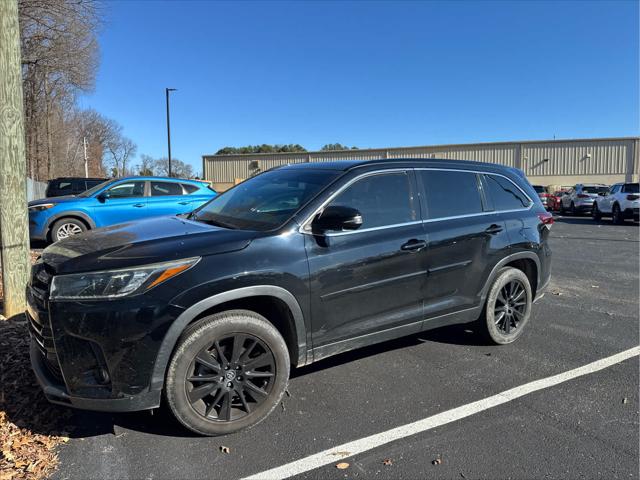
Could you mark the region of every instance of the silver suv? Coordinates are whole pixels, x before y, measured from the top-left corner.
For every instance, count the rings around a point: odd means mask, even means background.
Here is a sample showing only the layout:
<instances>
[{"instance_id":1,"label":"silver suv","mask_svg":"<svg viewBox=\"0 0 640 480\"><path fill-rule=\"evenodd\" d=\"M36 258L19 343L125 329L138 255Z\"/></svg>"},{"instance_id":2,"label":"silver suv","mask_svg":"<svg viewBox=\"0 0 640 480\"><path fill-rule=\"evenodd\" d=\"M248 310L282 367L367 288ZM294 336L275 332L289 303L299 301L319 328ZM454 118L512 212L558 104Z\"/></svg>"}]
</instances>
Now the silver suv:
<instances>
[{"instance_id":1,"label":"silver suv","mask_svg":"<svg viewBox=\"0 0 640 480\"><path fill-rule=\"evenodd\" d=\"M580 213L591 212L594 201L600 193L608 192L608 186L603 184L577 184L566 192L563 195L560 202L560 214L565 214L568 212L575 216Z\"/></svg>"}]
</instances>

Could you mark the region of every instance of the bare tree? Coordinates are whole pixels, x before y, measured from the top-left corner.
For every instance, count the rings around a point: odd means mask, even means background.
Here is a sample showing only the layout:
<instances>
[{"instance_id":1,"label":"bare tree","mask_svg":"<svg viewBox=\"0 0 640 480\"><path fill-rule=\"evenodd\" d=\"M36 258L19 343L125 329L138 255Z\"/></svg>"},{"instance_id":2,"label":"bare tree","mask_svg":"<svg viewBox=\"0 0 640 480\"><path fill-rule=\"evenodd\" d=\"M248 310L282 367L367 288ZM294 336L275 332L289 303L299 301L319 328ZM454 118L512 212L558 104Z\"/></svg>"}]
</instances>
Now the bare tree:
<instances>
[{"instance_id":1,"label":"bare tree","mask_svg":"<svg viewBox=\"0 0 640 480\"><path fill-rule=\"evenodd\" d=\"M106 142L107 157L114 170L114 176L119 177L125 176L128 174L127 163L135 154L138 146L130 139L118 133Z\"/></svg>"},{"instance_id":2,"label":"bare tree","mask_svg":"<svg viewBox=\"0 0 640 480\"><path fill-rule=\"evenodd\" d=\"M75 107L75 98L78 92L89 91L93 88L98 62L98 52L97 35L100 24L101 13L97 2L93 0L19 0L19 17L23 66L22 70L25 114L25 135L29 176L43 179L74 169L74 164L69 164L69 157L75 158L76 143L68 138L75 132L70 132L69 114Z\"/></svg>"},{"instance_id":3,"label":"bare tree","mask_svg":"<svg viewBox=\"0 0 640 480\"><path fill-rule=\"evenodd\" d=\"M137 168L139 175L148 176L154 176L154 171L156 160L150 156L146 154L141 154L139 163Z\"/></svg>"},{"instance_id":4,"label":"bare tree","mask_svg":"<svg viewBox=\"0 0 640 480\"><path fill-rule=\"evenodd\" d=\"M172 162L172 176L179 178L193 178L194 174L192 166L172 157L171 164ZM168 158L166 157L155 160L155 170L158 175L168 176L169 172L168 163Z\"/></svg>"}]
</instances>

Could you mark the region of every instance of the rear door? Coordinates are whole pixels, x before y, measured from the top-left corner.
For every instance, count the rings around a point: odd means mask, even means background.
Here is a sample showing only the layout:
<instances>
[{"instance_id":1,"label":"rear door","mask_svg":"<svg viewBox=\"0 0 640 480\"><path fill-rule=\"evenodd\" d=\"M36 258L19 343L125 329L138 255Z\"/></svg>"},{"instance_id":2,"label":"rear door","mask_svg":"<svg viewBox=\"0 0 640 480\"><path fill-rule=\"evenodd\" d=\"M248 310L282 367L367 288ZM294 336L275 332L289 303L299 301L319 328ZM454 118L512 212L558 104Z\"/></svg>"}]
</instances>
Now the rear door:
<instances>
[{"instance_id":1,"label":"rear door","mask_svg":"<svg viewBox=\"0 0 640 480\"><path fill-rule=\"evenodd\" d=\"M177 215L175 214L187 213L192 210L190 207L191 199L185 194L182 184L177 182L163 181L150 181L150 193L147 204L148 216Z\"/></svg>"},{"instance_id":2,"label":"rear door","mask_svg":"<svg viewBox=\"0 0 640 480\"><path fill-rule=\"evenodd\" d=\"M509 246L504 220L492 210L485 200L480 175L474 172L442 169L417 169L416 173L420 187L424 216L424 229L428 238L427 257L428 280L425 298L425 322L434 317L476 306L486 279L495 265L504 255Z\"/></svg>"}]
</instances>

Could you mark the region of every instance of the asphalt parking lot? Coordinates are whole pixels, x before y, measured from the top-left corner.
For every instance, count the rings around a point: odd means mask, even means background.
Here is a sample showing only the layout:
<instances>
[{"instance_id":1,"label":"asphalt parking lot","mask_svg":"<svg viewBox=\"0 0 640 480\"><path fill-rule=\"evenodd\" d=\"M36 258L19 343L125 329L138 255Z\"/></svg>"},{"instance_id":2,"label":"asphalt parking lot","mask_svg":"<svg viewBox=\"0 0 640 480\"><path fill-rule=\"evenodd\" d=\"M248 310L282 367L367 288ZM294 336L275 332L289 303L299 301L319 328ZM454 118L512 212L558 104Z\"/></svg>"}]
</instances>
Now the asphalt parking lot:
<instances>
[{"instance_id":1,"label":"asphalt parking lot","mask_svg":"<svg viewBox=\"0 0 640 480\"><path fill-rule=\"evenodd\" d=\"M489 397L505 390L579 367L637 346L639 334L639 230L637 224L616 226L607 221L596 223L583 217L559 219L552 230L553 280L545 297L537 304L526 334L514 345L499 347L482 345L467 326L448 327L338 356L294 372L285 401L266 421L251 430L226 437L202 438L189 434L164 412L115 415L75 412L72 421L77 426L70 441L60 448L60 468L53 478L193 478L240 478L266 471L340 445ZM349 451L337 452L335 462L298 474L301 478L638 478L638 359L637 355L606 368L532 393L456 421L367 450L353 457ZM335 467L340 461L350 464L343 471Z\"/></svg>"}]
</instances>

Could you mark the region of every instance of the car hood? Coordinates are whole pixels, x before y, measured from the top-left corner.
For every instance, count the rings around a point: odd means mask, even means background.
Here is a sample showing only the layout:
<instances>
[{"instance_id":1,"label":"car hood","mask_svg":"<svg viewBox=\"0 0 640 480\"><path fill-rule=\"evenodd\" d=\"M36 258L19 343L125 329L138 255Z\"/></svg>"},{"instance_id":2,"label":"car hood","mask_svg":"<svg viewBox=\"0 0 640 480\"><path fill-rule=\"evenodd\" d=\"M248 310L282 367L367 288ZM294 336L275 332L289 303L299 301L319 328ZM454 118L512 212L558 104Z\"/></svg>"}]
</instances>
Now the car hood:
<instances>
[{"instance_id":1,"label":"car hood","mask_svg":"<svg viewBox=\"0 0 640 480\"><path fill-rule=\"evenodd\" d=\"M51 197L35 200L28 202L28 207L35 206L50 203L54 203L58 204L61 203L65 203L73 201L77 201L86 197L78 197L74 195L67 195L65 196Z\"/></svg>"},{"instance_id":2,"label":"car hood","mask_svg":"<svg viewBox=\"0 0 640 480\"><path fill-rule=\"evenodd\" d=\"M91 231L56 242L45 249L42 255L43 262L52 269L54 274L59 274L120 268L193 257L224 253L243 249L260 233L253 231L224 229L174 216L169 216L116 225Z\"/></svg>"}]
</instances>

